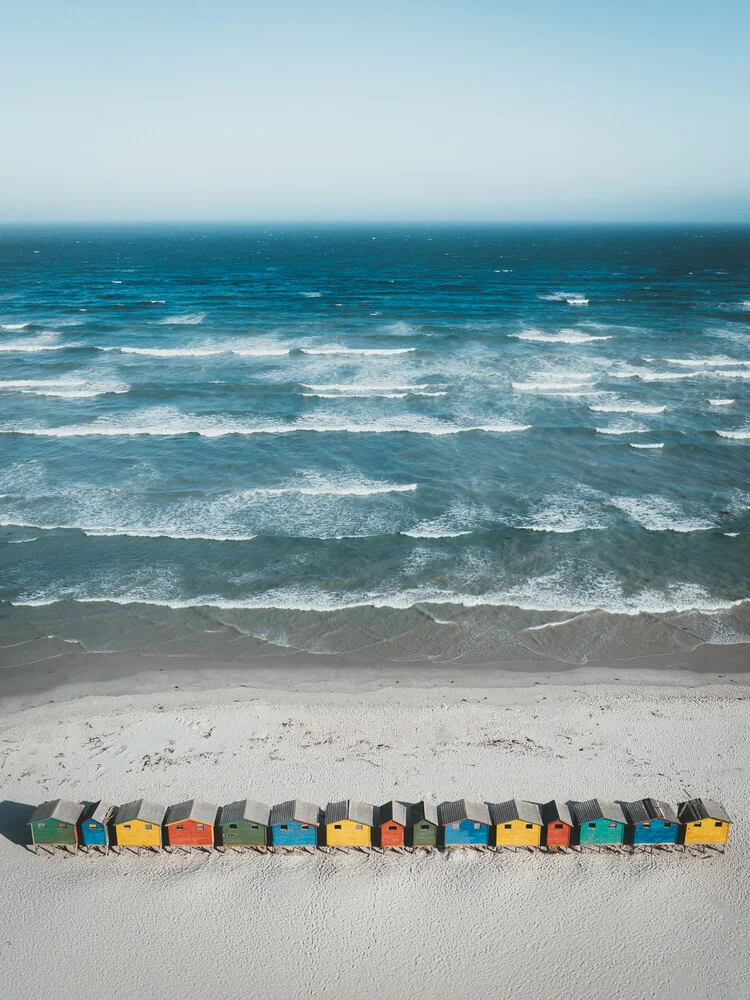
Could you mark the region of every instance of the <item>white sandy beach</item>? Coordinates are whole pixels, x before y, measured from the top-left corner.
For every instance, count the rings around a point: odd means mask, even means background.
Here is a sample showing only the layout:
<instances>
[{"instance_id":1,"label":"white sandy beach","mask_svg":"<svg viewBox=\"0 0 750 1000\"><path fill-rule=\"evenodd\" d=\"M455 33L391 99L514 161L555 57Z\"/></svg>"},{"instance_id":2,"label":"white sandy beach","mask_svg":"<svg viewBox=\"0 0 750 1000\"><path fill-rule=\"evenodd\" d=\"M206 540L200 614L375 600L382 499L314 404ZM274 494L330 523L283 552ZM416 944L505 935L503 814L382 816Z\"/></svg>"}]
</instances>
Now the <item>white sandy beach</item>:
<instances>
[{"instance_id":1,"label":"white sandy beach","mask_svg":"<svg viewBox=\"0 0 750 1000\"><path fill-rule=\"evenodd\" d=\"M688 685L664 673L645 686L629 678L589 684L573 673L565 683L463 684L460 674L444 687L307 683L305 692L242 686L133 695L97 694L8 711L1 719L0 879L2 996L19 1000L52 993L61 1000L88 994L107 1000L148 994L169 1000L183 996L376 998L383 996L464 1000L480 995L625 1000L747 997L750 882L747 778L750 761L749 689L740 679L716 682L694 675ZM22 807L56 796L126 800L144 795L170 802L197 795L219 803L247 795L273 802L297 795L319 802L351 796L370 800L471 797L498 800L515 795L534 799L661 796L673 802L690 795L713 795L725 804L736 824L726 856L475 853L285 855L35 856L17 843Z\"/></svg>"}]
</instances>

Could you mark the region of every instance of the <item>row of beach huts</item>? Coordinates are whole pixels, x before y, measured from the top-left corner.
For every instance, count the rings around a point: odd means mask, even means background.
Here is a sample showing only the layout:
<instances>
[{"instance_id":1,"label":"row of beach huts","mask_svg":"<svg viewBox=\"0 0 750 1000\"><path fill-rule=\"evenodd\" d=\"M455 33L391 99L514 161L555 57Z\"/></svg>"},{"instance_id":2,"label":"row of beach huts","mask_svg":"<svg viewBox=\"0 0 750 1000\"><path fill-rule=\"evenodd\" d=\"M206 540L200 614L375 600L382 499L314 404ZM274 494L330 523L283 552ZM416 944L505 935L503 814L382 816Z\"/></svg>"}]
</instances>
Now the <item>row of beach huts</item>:
<instances>
[{"instance_id":1,"label":"row of beach huts","mask_svg":"<svg viewBox=\"0 0 750 1000\"><path fill-rule=\"evenodd\" d=\"M595 798L587 801L538 803L515 799L499 802L485 802L462 799L440 803L390 801L379 807L357 800L330 801L325 808L296 798L273 806L245 798L220 807L194 798L168 807L143 798L118 806L104 800L82 803L58 798L37 806L29 821L33 849L111 848L231 848L280 849L327 847L359 848L520 847L564 850L570 846L597 847L629 844L635 846L706 845L720 848L728 842L731 820L720 803L699 797L678 804L676 811L670 804L653 798L621 803Z\"/></svg>"}]
</instances>

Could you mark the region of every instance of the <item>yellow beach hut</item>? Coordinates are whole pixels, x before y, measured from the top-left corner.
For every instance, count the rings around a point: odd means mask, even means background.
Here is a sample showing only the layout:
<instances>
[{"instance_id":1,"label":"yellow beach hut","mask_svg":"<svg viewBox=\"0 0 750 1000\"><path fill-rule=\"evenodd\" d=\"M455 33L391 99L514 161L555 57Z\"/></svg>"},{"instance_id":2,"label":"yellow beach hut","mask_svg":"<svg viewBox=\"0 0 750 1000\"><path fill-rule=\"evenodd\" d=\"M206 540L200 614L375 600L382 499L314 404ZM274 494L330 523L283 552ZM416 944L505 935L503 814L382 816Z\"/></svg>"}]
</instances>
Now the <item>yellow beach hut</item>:
<instances>
[{"instance_id":1,"label":"yellow beach hut","mask_svg":"<svg viewBox=\"0 0 750 1000\"><path fill-rule=\"evenodd\" d=\"M678 804L678 817L683 826L683 844L703 844L726 843L728 840L731 821L723 806L714 801L700 798L695 798Z\"/></svg>"},{"instance_id":2,"label":"yellow beach hut","mask_svg":"<svg viewBox=\"0 0 750 1000\"><path fill-rule=\"evenodd\" d=\"M497 846L537 846L541 843L542 821L541 810L537 804L523 800L512 799L499 803L489 803L490 816L495 829L495 842Z\"/></svg>"},{"instance_id":3,"label":"yellow beach hut","mask_svg":"<svg viewBox=\"0 0 750 1000\"><path fill-rule=\"evenodd\" d=\"M120 806L117 810L113 823L116 845L123 847L137 847L162 848L162 825L167 811L165 806L145 799L140 799Z\"/></svg>"},{"instance_id":4,"label":"yellow beach hut","mask_svg":"<svg viewBox=\"0 0 750 1000\"><path fill-rule=\"evenodd\" d=\"M372 831L375 821L375 807L371 804L354 800L345 800L337 802L328 802L324 814L324 820L326 836L326 845L331 846L371 846L372 840Z\"/></svg>"}]
</instances>

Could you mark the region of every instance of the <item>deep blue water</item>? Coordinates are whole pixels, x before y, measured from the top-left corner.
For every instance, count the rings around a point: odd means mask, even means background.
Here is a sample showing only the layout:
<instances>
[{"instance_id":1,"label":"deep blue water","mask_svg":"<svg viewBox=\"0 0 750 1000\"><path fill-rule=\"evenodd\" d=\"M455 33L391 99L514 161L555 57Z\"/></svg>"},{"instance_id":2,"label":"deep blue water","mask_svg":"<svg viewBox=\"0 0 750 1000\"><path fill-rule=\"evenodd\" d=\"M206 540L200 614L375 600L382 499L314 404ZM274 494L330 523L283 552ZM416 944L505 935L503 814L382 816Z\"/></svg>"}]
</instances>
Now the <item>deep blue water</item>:
<instances>
[{"instance_id":1,"label":"deep blue water","mask_svg":"<svg viewBox=\"0 0 750 1000\"><path fill-rule=\"evenodd\" d=\"M750 232L746 229L467 228L411 227L0 230L0 599L16 603L97 599L234 607L329 608L364 603L403 607L425 600L552 609L657 610L724 607L748 596L750 495Z\"/></svg>"}]
</instances>

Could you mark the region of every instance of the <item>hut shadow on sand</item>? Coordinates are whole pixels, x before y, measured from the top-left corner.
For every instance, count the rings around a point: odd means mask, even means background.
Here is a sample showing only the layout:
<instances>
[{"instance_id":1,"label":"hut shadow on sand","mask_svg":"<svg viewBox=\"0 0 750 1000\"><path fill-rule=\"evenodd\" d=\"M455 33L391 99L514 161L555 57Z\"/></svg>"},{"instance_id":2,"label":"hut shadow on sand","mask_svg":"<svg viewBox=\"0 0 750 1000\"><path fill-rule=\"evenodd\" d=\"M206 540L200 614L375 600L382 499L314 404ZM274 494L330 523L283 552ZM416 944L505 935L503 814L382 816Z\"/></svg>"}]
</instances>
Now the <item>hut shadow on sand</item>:
<instances>
[{"instance_id":1,"label":"hut shadow on sand","mask_svg":"<svg viewBox=\"0 0 750 1000\"><path fill-rule=\"evenodd\" d=\"M35 809L33 805L6 800L2 800L0 804L0 835L13 844L30 849L30 840L28 823Z\"/></svg>"}]
</instances>

